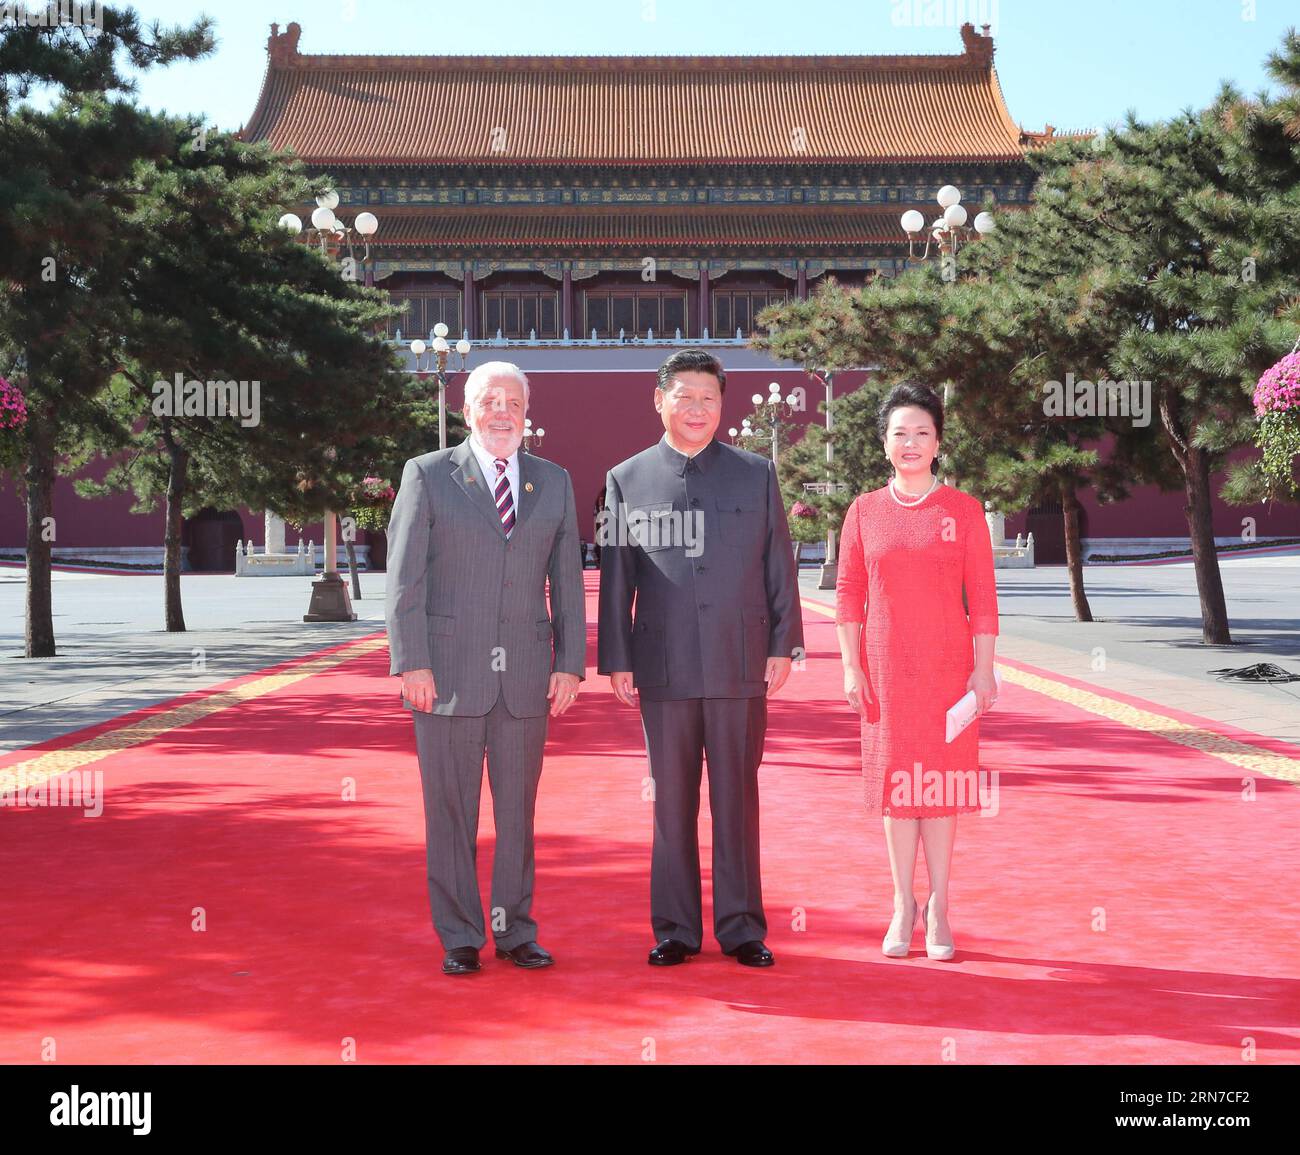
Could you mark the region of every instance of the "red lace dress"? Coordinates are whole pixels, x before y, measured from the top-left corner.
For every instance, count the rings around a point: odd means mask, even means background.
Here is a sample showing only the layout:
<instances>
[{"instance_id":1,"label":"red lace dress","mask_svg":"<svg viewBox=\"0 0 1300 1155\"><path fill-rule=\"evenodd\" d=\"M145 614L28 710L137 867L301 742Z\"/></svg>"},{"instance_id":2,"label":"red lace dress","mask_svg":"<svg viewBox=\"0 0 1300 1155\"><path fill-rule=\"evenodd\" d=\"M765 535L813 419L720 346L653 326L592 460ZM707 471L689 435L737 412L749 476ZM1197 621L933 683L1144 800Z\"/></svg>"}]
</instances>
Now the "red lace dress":
<instances>
[{"instance_id":1,"label":"red lace dress","mask_svg":"<svg viewBox=\"0 0 1300 1155\"><path fill-rule=\"evenodd\" d=\"M859 496L847 512L842 532L836 593L836 623L865 622L860 654L875 701L861 725L862 763L868 812L903 818L937 817L978 810L979 722L975 721L949 745L945 740L945 712L965 694L974 663L973 634L998 634L998 613L991 540L979 500L942 485L916 506L902 507L886 487Z\"/></svg>"}]
</instances>

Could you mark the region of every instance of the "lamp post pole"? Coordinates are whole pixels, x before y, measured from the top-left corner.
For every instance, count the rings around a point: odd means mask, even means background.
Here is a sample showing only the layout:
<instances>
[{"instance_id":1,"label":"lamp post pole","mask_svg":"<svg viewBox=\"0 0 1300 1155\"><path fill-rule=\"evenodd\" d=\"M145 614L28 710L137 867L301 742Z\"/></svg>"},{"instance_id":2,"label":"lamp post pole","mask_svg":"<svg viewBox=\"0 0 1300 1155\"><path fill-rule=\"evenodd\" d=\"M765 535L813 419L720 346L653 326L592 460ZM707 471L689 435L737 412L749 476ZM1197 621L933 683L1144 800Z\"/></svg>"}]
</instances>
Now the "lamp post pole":
<instances>
[{"instance_id":1,"label":"lamp post pole","mask_svg":"<svg viewBox=\"0 0 1300 1155\"><path fill-rule=\"evenodd\" d=\"M783 397L781 387L777 382L771 382L769 397L755 393L751 398L761 425L771 427L771 457L779 472L779 434L782 416L787 412L795 412L796 398L793 394ZM761 431L746 416L740 428L732 427L727 431L734 444L739 439L743 447L745 439L759 435Z\"/></svg>"},{"instance_id":2,"label":"lamp post pole","mask_svg":"<svg viewBox=\"0 0 1300 1155\"><path fill-rule=\"evenodd\" d=\"M439 322L433 328L431 346L419 339L411 341L409 347L415 358L415 373L420 373L420 361L427 350L432 349L435 366L435 373L438 384L438 413L439 449L447 449L446 420L446 366L451 348L446 339L449 330L445 323ZM465 359L472 347L469 340L461 338L454 347L460 358L462 372L465 367Z\"/></svg>"},{"instance_id":3,"label":"lamp post pole","mask_svg":"<svg viewBox=\"0 0 1300 1155\"><path fill-rule=\"evenodd\" d=\"M909 259L923 261L929 258L932 241L940 261L942 278L946 282L955 282L957 273L956 258L962 242L971 239L972 234L983 236L995 231L998 225L992 213L985 211L978 213L968 229L968 212L961 202L961 191L954 186L946 185L939 190L936 199L943 213L931 224L931 233L919 258L915 251L915 237L924 229L925 222L923 214L917 210L909 210L902 215L900 223L908 237ZM943 403L946 410L955 385L951 381L943 384ZM953 485L954 478L944 477L944 481Z\"/></svg>"},{"instance_id":4,"label":"lamp post pole","mask_svg":"<svg viewBox=\"0 0 1300 1155\"><path fill-rule=\"evenodd\" d=\"M351 225L339 220L334 212L340 202L336 190L326 189L316 197L317 208L311 213L309 234L315 232L323 256L327 254L327 236L340 248L346 243L348 253L343 269L344 279L354 280L357 262L353 246L353 232L363 239L365 245L362 261L365 285L372 284L372 272L364 267L370 262L369 238L377 231L378 221L374 214L367 211L358 214ZM311 600L303 621L357 621L347 586L337 571L337 515L332 509L323 514L323 571L320 578L312 584ZM303 223L294 213L285 213L279 220L279 225L293 236L303 231ZM332 459L335 453L331 448L326 454Z\"/></svg>"},{"instance_id":5,"label":"lamp post pole","mask_svg":"<svg viewBox=\"0 0 1300 1155\"><path fill-rule=\"evenodd\" d=\"M834 589L837 581L836 533L833 526L828 524L825 560L821 568L818 588L822 590ZM834 429L833 416L833 372L827 371L821 379L826 389L826 469L828 482L833 483L833 447L831 435Z\"/></svg>"}]
</instances>

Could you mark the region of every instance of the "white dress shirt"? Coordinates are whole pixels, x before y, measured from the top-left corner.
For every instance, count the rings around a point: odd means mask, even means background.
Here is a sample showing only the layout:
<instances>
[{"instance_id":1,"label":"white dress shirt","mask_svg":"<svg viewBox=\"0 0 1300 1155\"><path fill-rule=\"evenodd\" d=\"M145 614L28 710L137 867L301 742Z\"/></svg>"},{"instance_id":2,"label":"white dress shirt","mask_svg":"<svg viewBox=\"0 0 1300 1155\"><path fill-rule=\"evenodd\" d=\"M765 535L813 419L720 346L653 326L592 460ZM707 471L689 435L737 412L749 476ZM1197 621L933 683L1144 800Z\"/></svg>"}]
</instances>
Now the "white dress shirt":
<instances>
[{"instance_id":1,"label":"white dress shirt","mask_svg":"<svg viewBox=\"0 0 1300 1155\"><path fill-rule=\"evenodd\" d=\"M475 435L471 434L470 443L488 485L489 495L495 498L498 476L494 456L482 446ZM505 475L511 488L512 504L518 518L520 483L519 453L517 449L507 460Z\"/></svg>"}]
</instances>

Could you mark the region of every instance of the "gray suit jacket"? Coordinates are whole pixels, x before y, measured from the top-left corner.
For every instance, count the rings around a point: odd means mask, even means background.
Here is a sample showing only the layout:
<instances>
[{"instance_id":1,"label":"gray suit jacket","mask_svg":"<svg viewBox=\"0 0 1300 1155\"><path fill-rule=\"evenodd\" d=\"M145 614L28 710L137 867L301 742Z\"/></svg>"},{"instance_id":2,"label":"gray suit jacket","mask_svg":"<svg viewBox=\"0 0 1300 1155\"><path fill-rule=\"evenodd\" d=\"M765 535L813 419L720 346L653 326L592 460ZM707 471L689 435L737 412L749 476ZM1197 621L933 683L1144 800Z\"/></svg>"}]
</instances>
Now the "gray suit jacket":
<instances>
[{"instance_id":1,"label":"gray suit jacket","mask_svg":"<svg viewBox=\"0 0 1300 1155\"><path fill-rule=\"evenodd\" d=\"M490 712L502 692L509 712L519 718L547 713L547 690L551 671L585 676L585 604L574 494L569 473L555 463L521 452L515 528L507 540L492 494L468 441L407 461L390 520L386 604L391 673L431 668L437 693L432 712L443 715L480 716ZM546 602L546 579L550 582L550 614Z\"/></svg>"},{"instance_id":2,"label":"gray suit jacket","mask_svg":"<svg viewBox=\"0 0 1300 1155\"><path fill-rule=\"evenodd\" d=\"M789 657L804 642L793 548L775 470L771 460L715 441L690 460L670 447L665 439L615 467L608 473L606 507L600 524L601 570L598 658L600 673L631 671L642 700L760 697L766 693L765 670L768 656ZM645 527L656 521L664 528L656 532ZM700 531L697 541L685 530Z\"/></svg>"}]
</instances>

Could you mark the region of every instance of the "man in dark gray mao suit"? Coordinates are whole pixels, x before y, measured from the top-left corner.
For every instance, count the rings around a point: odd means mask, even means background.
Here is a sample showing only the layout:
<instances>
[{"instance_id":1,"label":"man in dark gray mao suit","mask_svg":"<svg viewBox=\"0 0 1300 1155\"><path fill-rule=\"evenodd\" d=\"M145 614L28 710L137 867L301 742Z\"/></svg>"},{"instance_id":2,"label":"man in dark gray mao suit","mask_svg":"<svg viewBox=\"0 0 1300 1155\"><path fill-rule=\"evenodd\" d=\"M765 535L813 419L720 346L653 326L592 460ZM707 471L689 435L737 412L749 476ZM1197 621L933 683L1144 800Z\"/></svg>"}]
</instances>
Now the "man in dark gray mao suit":
<instances>
[{"instance_id":1,"label":"man in dark gray mao suit","mask_svg":"<svg viewBox=\"0 0 1300 1155\"><path fill-rule=\"evenodd\" d=\"M533 818L548 720L572 706L585 671L585 602L573 488L567 470L520 451L529 384L520 370L506 362L489 362L476 368L466 381L465 414L472 436L461 445L408 460L390 520L386 611L392 673L403 677L403 697L412 710L425 806L428 886L434 926L445 949L444 973L467 974L480 970L478 951L487 940L475 866L479 803L485 752L497 833L492 877L492 928L498 957L532 969L554 961L536 942L537 923L531 917L534 875Z\"/></svg>"},{"instance_id":2,"label":"man in dark gray mao suit","mask_svg":"<svg viewBox=\"0 0 1300 1155\"><path fill-rule=\"evenodd\" d=\"M651 920L657 943L647 960L653 965L675 965L700 952L703 936L697 827L702 763L707 759L713 834L714 933L723 951L747 966L772 966L761 896L758 781L767 719L766 698L780 689L803 642L797 576L786 517L772 461L715 441L726 378L718 361L701 349L676 353L660 369L653 399L666 431L660 443L614 467L608 474L606 506L600 517L601 570L598 670L610 675L616 696L628 706L639 700L654 787L654 832L651 881Z\"/></svg>"}]
</instances>

